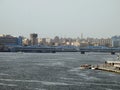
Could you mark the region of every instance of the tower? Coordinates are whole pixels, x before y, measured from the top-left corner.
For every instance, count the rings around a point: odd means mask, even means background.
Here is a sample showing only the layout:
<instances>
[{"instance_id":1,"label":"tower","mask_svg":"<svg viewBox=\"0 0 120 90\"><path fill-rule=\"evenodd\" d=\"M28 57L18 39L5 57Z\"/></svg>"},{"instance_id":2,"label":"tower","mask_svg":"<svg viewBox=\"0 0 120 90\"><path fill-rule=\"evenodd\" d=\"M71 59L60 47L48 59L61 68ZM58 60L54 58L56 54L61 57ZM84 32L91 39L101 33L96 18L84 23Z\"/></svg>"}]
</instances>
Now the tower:
<instances>
[{"instance_id":1,"label":"tower","mask_svg":"<svg viewBox=\"0 0 120 90\"><path fill-rule=\"evenodd\" d=\"M38 38L37 40L38 35L34 33L32 34L30 34L31 45L38 45Z\"/></svg>"},{"instance_id":2,"label":"tower","mask_svg":"<svg viewBox=\"0 0 120 90\"><path fill-rule=\"evenodd\" d=\"M83 33L81 33L81 39L83 39Z\"/></svg>"}]
</instances>

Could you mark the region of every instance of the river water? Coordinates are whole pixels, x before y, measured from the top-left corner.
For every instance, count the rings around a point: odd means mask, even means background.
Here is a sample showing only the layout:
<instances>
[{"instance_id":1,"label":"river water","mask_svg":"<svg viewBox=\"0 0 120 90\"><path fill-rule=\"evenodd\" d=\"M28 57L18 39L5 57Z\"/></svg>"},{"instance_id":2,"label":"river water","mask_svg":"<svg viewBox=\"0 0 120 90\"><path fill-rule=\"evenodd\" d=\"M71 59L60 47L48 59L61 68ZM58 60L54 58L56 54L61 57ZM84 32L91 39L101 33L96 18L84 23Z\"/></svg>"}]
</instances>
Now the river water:
<instances>
[{"instance_id":1,"label":"river water","mask_svg":"<svg viewBox=\"0 0 120 90\"><path fill-rule=\"evenodd\" d=\"M105 63L103 62L108 59L113 59L117 57L108 53L89 53L83 54L83 55L78 52L74 52L68 53L69 52L64 53L60 52L62 53L0 53L0 90L120 90L120 74L109 72L97 70L80 70L80 65L85 64L91 64L93 65Z\"/></svg>"}]
</instances>

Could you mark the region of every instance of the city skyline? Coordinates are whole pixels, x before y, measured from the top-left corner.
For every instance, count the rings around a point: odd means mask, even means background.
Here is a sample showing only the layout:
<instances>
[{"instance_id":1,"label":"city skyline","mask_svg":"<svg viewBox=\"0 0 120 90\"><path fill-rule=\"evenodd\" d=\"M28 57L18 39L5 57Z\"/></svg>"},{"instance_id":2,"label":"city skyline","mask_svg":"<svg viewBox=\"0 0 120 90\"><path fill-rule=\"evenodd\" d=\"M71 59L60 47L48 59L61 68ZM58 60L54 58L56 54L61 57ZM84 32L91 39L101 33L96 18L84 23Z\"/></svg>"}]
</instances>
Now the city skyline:
<instances>
[{"instance_id":1,"label":"city skyline","mask_svg":"<svg viewBox=\"0 0 120 90\"><path fill-rule=\"evenodd\" d=\"M59 1L53 0L11 0L13 1L8 0L1 0L0 3L0 34L12 34L10 35L17 36L22 35L28 37L30 33L36 33L41 37L48 37L52 38L56 36L63 37L69 37L73 38L80 37L83 32L83 37L104 38L106 38L111 37L116 35L120 35L120 25L119 27L120 19L120 13L119 11L120 7L119 5L120 1L118 0L85 0L74 0L76 1L70 0L61 0Z\"/></svg>"},{"instance_id":2,"label":"city skyline","mask_svg":"<svg viewBox=\"0 0 120 90\"><path fill-rule=\"evenodd\" d=\"M48 36L46 37L42 37L37 33L30 33L29 32L28 37L23 35L19 35L19 36L12 34L0 34L0 37L7 37L5 36L12 37L21 37L29 39L31 38L31 34L36 34L37 36L37 38L47 38L54 39L56 37L61 38L65 38L68 39L66 38L70 39L68 38L75 39L105 39L115 37L120 37L120 35L116 35L109 37L100 37L102 38L96 37L86 37L88 36L84 37L82 33L80 36L73 37L59 36L56 35L52 37Z\"/></svg>"}]
</instances>

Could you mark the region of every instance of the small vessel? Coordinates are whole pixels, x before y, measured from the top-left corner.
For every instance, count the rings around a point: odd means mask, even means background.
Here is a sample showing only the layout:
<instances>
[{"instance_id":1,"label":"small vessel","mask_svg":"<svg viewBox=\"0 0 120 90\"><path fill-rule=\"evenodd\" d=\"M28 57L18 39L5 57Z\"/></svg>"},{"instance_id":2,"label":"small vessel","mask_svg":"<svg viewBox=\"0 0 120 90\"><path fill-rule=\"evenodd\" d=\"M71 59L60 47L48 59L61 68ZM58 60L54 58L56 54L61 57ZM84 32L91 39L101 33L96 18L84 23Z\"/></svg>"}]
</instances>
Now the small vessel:
<instances>
[{"instance_id":1,"label":"small vessel","mask_svg":"<svg viewBox=\"0 0 120 90\"><path fill-rule=\"evenodd\" d=\"M93 70L97 68L93 67L91 67L92 70L93 68Z\"/></svg>"},{"instance_id":2,"label":"small vessel","mask_svg":"<svg viewBox=\"0 0 120 90\"><path fill-rule=\"evenodd\" d=\"M83 64L85 65L81 65L80 68L81 69L91 69L91 65L89 64Z\"/></svg>"},{"instance_id":3,"label":"small vessel","mask_svg":"<svg viewBox=\"0 0 120 90\"><path fill-rule=\"evenodd\" d=\"M93 70L98 69L99 66L97 65L95 66L91 66L91 70L92 68Z\"/></svg>"}]
</instances>

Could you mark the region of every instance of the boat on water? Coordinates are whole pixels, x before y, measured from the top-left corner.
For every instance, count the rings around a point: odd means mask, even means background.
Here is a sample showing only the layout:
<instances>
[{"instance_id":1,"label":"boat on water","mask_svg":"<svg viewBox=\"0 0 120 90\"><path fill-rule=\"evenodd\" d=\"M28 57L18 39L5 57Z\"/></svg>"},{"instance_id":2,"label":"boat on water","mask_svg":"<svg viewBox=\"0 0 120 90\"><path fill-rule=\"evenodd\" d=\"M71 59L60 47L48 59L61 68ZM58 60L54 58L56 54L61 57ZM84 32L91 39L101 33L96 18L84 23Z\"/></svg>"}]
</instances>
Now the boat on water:
<instances>
[{"instance_id":1,"label":"boat on water","mask_svg":"<svg viewBox=\"0 0 120 90\"><path fill-rule=\"evenodd\" d=\"M104 62L106 63L94 65L84 64L80 66L80 69L87 69L100 70L112 72L120 73L120 55L117 55L117 60L113 59L115 60L110 61L108 60Z\"/></svg>"},{"instance_id":2,"label":"boat on water","mask_svg":"<svg viewBox=\"0 0 120 90\"><path fill-rule=\"evenodd\" d=\"M92 65L91 68L92 69L94 70L99 68L99 65Z\"/></svg>"},{"instance_id":3,"label":"boat on water","mask_svg":"<svg viewBox=\"0 0 120 90\"><path fill-rule=\"evenodd\" d=\"M89 64L84 64L80 66L80 69L91 69L91 65Z\"/></svg>"}]
</instances>

